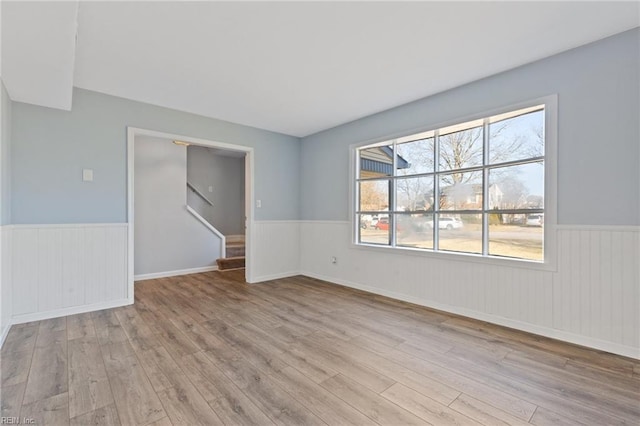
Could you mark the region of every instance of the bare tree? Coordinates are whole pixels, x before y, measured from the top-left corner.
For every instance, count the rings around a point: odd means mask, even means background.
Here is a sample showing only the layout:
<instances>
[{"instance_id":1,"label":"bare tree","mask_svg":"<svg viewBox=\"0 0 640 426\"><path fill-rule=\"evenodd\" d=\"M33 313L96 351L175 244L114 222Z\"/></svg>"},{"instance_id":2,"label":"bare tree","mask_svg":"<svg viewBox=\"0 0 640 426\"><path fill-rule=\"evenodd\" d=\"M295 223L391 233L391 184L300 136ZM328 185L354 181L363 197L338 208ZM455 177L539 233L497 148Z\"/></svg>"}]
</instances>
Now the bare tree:
<instances>
[{"instance_id":1,"label":"bare tree","mask_svg":"<svg viewBox=\"0 0 640 426\"><path fill-rule=\"evenodd\" d=\"M366 181L361 183L360 188L360 210L383 210L389 207L388 191L382 191L381 185L384 181Z\"/></svg>"},{"instance_id":2,"label":"bare tree","mask_svg":"<svg viewBox=\"0 0 640 426\"><path fill-rule=\"evenodd\" d=\"M480 127L442 135L439 139L440 157L439 165L441 170L452 170L481 165L483 160L483 129ZM471 174L457 173L443 176L443 183L453 185L468 182L471 178Z\"/></svg>"},{"instance_id":3,"label":"bare tree","mask_svg":"<svg viewBox=\"0 0 640 426\"><path fill-rule=\"evenodd\" d=\"M528 189L524 183L518 177L509 177L504 179L498 184L502 194L501 206L489 206L494 208L511 209L516 209L526 207L528 193Z\"/></svg>"},{"instance_id":4,"label":"bare tree","mask_svg":"<svg viewBox=\"0 0 640 426\"><path fill-rule=\"evenodd\" d=\"M397 180L398 204L410 211L429 209L431 206L431 200L430 195L432 195L433 187L433 178L411 178L409 179L401 179Z\"/></svg>"},{"instance_id":5,"label":"bare tree","mask_svg":"<svg viewBox=\"0 0 640 426\"><path fill-rule=\"evenodd\" d=\"M411 175L434 172L436 160L440 171L452 170L453 173L440 173L440 198L439 203L441 208L466 208L478 203L477 197L478 187L482 188L482 176L480 172L460 172L455 170L481 166L484 158L484 126L447 133L439 136L439 158L435 158L435 141L433 137L396 145L398 154L410 163L409 167L397 170L398 175ZM490 124L488 130L489 146L488 159L491 165L513 160L541 157L544 152L544 140L543 111L536 111ZM428 178L419 178L396 179L399 203L403 203L408 210L427 209L432 208L433 201L433 180ZM522 207L529 195L526 185L519 179L517 167L505 167L491 170L492 184L498 184L505 194L505 207L517 208Z\"/></svg>"},{"instance_id":6,"label":"bare tree","mask_svg":"<svg viewBox=\"0 0 640 426\"><path fill-rule=\"evenodd\" d=\"M529 208L543 208L544 206L544 197L539 195L529 195L527 198L527 204Z\"/></svg>"}]
</instances>

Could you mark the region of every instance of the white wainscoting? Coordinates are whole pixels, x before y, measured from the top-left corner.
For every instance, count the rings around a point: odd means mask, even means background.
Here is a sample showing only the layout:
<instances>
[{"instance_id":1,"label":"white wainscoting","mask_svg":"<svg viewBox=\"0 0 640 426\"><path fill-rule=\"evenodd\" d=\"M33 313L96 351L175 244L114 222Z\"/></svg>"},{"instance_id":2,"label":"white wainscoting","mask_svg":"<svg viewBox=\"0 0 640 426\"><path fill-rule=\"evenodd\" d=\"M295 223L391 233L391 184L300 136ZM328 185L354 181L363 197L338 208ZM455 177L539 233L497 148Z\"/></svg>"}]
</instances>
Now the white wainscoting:
<instances>
[{"instance_id":1,"label":"white wainscoting","mask_svg":"<svg viewBox=\"0 0 640 426\"><path fill-rule=\"evenodd\" d=\"M640 274L638 263L640 256L640 227L558 226L558 259L556 271L551 271L512 267L460 260L441 259L422 255L376 249L354 248L350 242L350 224L346 222L316 222L302 221L300 225L300 273L309 276L470 317L635 358L640 358ZM337 256L337 265L330 262L331 256Z\"/></svg>"},{"instance_id":2,"label":"white wainscoting","mask_svg":"<svg viewBox=\"0 0 640 426\"><path fill-rule=\"evenodd\" d=\"M549 271L437 258L411 254L352 247L350 240L350 223L344 222L309 221L255 221L251 247L253 282L266 281L299 273L383 295L635 358L640 358L640 227L562 226L558 228L558 259L556 271ZM128 304L132 302L127 286L127 224L83 224L79 225L15 225L2 227L2 281L11 285L13 312L12 322L17 323ZM331 256L337 256L337 264L330 263Z\"/></svg>"},{"instance_id":3,"label":"white wainscoting","mask_svg":"<svg viewBox=\"0 0 640 426\"><path fill-rule=\"evenodd\" d=\"M255 221L253 225L253 233L250 243L248 256L251 267L251 273L250 282L255 283L299 274L300 256L300 221Z\"/></svg>"},{"instance_id":4,"label":"white wainscoting","mask_svg":"<svg viewBox=\"0 0 640 426\"><path fill-rule=\"evenodd\" d=\"M11 225L10 264L11 269L9 281L12 287L12 323L18 323L123 305L134 302L128 293L127 276L127 224L113 224L25 225Z\"/></svg>"},{"instance_id":5,"label":"white wainscoting","mask_svg":"<svg viewBox=\"0 0 640 426\"><path fill-rule=\"evenodd\" d=\"M206 267L192 268L188 269L168 271L164 272L153 273L134 275L134 281L141 281L162 278L179 276L200 273L214 271L218 270L218 266L208 266Z\"/></svg>"},{"instance_id":6,"label":"white wainscoting","mask_svg":"<svg viewBox=\"0 0 640 426\"><path fill-rule=\"evenodd\" d=\"M10 226L0 226L0 348L4 342L12 323L12 313L11 280L10 282L11 272L11 244L12 230Z\"/></svg>"}]
</instances>

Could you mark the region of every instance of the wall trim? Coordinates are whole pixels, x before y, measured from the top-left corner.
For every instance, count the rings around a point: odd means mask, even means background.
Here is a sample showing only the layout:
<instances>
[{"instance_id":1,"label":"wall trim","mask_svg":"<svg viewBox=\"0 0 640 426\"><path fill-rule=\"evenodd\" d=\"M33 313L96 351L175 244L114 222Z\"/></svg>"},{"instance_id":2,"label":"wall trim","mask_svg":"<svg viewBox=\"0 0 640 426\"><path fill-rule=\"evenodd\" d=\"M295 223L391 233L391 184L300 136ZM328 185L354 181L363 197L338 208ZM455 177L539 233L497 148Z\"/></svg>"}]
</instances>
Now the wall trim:
<instances>
[{"instance_id":1,"label":"wall trim","mask_svg":"<svg viewBox=\"0 0 640 426\"><path fill-rule=\"evenodd\" d=\"M82 305L65 308L48 311L17 315L12 318L12 325L34 321L37 321L61 317L71 315L96 311L130 305L133 303L127 298L104 302L94 303L95 304Z\"/></svg>"},{"instance_id":2,"label":"wall trim","mask_svg":"<svg viewBox=\"0 0 640 426\"><path fill-rule=\"evenodd\" d=\"M116 222L112 223L72 223L50 224L18 224L4 225L3 228L12 229L31 229L54 228L77 228L100 227L125 227L129 225L125 222Z\"/></svg>"},{"instance_id":3,"label":"wall trim","mask_svg":"<svg viewBox=\"0 0 640 426\"><path fill-rule=\"evenodd\" d=\"M305 220L290 219L286 220L257 220L253 223L260 224L281 224L285 223L302 224L306 223L321 224L349 224L349 221L339 220Z\"/></svg>"},{"instance_id":4,"label":"wall trim","mask_svg":"<svg viewBox=\"0 0 640 426\"><path fill-rule=\"evenodd\" d=\"M9 322L2 330L0 336L0 349L1 349L8 335L10 329L13 323L11 322L13 321L9 321Z\"/></svg>"},{"instance_id":5,"label":"wall trim","mask_svg":"<svg viewBox=\"0 0 640 426\"><path fill-rule=\"evenodd\" d=\"M202 267L192 268L180 270L167 271L154 273L140 274L134 276L134 281L141 281L169 277L185 275L214 271L218 270L218 266L208 266L206 267Z\"/></svg>"},{"instance_id":6,"label":"wall trim","mask_svg":"<svg viewBox=\"0 0 640 426\"><path fill-rule=\"evenodd\" d=\"M309 277L387 297L411 303L429 308L478 320L562 341L623 356L640 360L640 348L631 347L597 339L578 335L560 330L536 325L463 308L438 303L400 293L389 291L350 281L305 271L301 271L300 274Z\"/></svg>"},{"instance_id":7,"label":"wall trim","mask_svg":"<svg viewBox=\"0 0 640 426\"><path fill-rule=\"evenodd\" d=\"M556 228L558 230L581 230L604 231L609 231L632 232L640 232L640 225L577 225L557 225Z\"/></svg>"},{"instance_id":8,"label":"wall trim","mask_svg":"<svg viewBox=\"0 0 640 426\"><path fill-rule=\"evenodd\" d=\"M593 230L616 231L625 231L640 232L640 225L596 225L566 224L555 224L555 230ZM282 222L322 224L351 224L351 221L347 220L284 220L280 221L256 221L257 223Z\"/></svg>"},{"instance_id":9,"label":"wall trim","mask_svg":"<svg viewBox=\"0 0 640 426\"><path fill-rule=\"evenodd\" d=\"M255 284L273 280L291 277L301 275L301 271L289 271L285 272L254 277L254 281L249 284Z\"/></svg>"},{"instance_id":10,"label":"wall trim","mask_svg":"<svg viewBox=\"0 0 640 426\"><path fill-rule=\"evenodd\" d=\"M292 223L297 224L295 223L300 223L300 221L296 219L292 219L288 220L285 219L281 220L257 220L253 222L257 224L262 224L266 225L271 224L281 224Z\"/></svg>"},{"instance_id":11,"label":"wall trim","mask_svg":"<svg viewBox=\"0 0 640 426\"><path fill-rule=\"evenodd\" d=\"M317 224L350 224L352 223L348 220L299 220L298 223L304 224L308 223Z\"/></svg>"}]
</instances>

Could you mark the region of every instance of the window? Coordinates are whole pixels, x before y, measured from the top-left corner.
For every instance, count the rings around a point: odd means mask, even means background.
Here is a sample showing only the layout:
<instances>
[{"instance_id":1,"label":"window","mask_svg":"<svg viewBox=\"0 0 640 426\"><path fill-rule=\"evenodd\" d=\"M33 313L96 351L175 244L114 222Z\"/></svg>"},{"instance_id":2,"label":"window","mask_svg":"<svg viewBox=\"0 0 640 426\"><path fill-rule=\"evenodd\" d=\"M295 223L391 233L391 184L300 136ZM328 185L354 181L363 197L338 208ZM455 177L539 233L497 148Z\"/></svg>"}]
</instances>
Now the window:
<instances>
[{"instance_id":1,"label":"window","mask_svg":"<svg viewBox=\"0 0 640 426\"><path fill-rule=\"evenodd\" d=\"M545 174L545 105L541 104L421 133L356 148L355 201L356 244L418 249L437 252L450 252L542 262L544 258Z\"/></svg>"}]
</instances>

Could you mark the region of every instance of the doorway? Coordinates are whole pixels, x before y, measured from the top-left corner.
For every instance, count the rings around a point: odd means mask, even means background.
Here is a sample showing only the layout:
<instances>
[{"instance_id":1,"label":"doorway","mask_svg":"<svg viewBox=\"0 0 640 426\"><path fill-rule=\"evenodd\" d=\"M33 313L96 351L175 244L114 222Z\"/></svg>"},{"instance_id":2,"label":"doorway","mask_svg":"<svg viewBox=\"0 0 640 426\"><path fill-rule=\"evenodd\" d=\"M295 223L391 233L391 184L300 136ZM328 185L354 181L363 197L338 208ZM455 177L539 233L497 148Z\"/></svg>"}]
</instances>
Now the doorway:
<instances>
[{"instance_id":1,"label":"doorway","mask_svg":"<svg viewBox=\"0 0 640 426\"><path fill-rule=\"evenodd\" d=\"M189 144L186 148L186 198L187 210L199 223L220 238L219 256L216 261L218 270L224 270L244 268L246 259L245 232L246 223L245 192L245 152ZM195 261L201 254L198 250L189 250ZM140 265L136 259L136 274ZM183 144L182 140L173 143ZM139 185L136 180L136 192ZM137 224L142 222L137 219ZM140 228L136 225L138 232Z\"/></svg>"},{"instance_id":2,"label":"doorway","mask_svg":"<svg viewBox=\"0 0 640 426\"><path fill-rule=\"evenodd\" d=\"M136 224L135 199L136 183L135 179L136 157L136 138L140 147L154 140L168 142L173 142L177 145L183 144L196 150L201 148L213 153L222 153L239 161L244 157L244 210L243 214L246 252L245 280L250 283L253 275L252 261L253 197L253 148L181 135L165 133L152 130L128 127L127 132L127 211L128 233L128 299L133 304L136 259L135 254ZM206 199L209 187L198 190ZM185 207L192 210L197 215L197 211L187 205L187 197L185 197ZM224 236L220 234L221 240L224 244ZM224 248L220 252L224 257ZM186 159L186 148L184 154ZM236 228L241 225L236 224Z\"/></svg>"}]
</instances>

